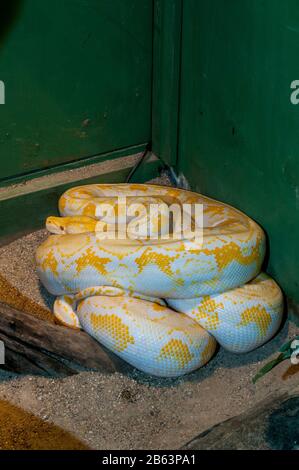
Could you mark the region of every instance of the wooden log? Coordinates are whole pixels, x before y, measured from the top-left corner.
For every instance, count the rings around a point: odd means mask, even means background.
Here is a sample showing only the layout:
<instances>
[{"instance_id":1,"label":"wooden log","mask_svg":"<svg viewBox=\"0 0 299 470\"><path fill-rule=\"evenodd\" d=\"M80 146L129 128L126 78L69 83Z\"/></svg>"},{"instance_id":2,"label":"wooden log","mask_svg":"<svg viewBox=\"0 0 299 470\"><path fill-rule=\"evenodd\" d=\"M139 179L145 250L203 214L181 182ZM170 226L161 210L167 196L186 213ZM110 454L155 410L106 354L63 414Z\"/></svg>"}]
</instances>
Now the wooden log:
<instances>
[{"instance_id":1,"label":"wooden log","mask_svg":"<svg viewBox=\"0 0 299 470\"><path fill-rule=\"evenodd\" d=\"M298 423L299 421L299 386L296 385L290 390L284 387L258 403L247 411L230 419L224 421L212 427L195 437L181 448L185 450L258 450L289 450L298 449L299 435Z\"/></svg>"},{"instance_id":2,"label":"wooden log","mask_svg":"<svg viewBox=\"0 0 299 470\"><path fill-rule=\"evenodd\" d=\"M0 336L5 343L5 363L4 368L18 373L22 373L26 370L26 373L34 374L57 375L73 375L77 371L72 367L60 361L59 358L54 358L41 350L39 350L16 341L6 336L3 338Z\"/></svg>"},{"instance_id":3,"label":"wooden log","mask_svg":"<svg viewBox=\"0 0 299 470\"><path fill-rule=\"evenodd\" d=\"M10 282L0 273L0 302L8 305L22 312L30 314L54 324L55 322L54 316L49 309L44 307L40 305L35 301L22 293L19 289Z\"/></svg>"},{"instance_id":4,"label":"wooden log","mask_svg":"<svg viewBox=\"0 0 299 470\"><path fill-rule=\"evenodd\" d=\"M26 373L67 374L76 373L79 366L86 368L98 370L107 373L112 373L122 368L122 361L114 355L109 353L97 342L83 331L79 331L58 325L50 323L18 310L4 303L0 303L0 338L5 344L5 368L18 372ZM66 365L66 360L71 362Z\"/></svg>"}]
</instances>

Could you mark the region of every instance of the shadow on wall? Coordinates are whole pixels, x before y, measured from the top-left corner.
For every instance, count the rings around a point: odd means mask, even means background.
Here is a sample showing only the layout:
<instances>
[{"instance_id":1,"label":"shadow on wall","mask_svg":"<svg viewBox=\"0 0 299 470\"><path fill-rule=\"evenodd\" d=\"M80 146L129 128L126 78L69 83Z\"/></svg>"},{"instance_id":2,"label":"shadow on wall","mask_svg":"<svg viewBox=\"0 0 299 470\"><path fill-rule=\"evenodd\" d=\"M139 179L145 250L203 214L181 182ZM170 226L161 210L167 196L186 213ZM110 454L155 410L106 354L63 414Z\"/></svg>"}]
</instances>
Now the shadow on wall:
<instances>
[{"instance_id":1,"label":"shadow on wall","mask_svg":"<svg viewBox=\"0 0 299 470\"><path fill-rule=\"evenodd\" d=\"M1 2L0 9L0 47L2 46L4 39L11 29L19 15L25 0L7 0Z\"/></svg>"}]
</instances>

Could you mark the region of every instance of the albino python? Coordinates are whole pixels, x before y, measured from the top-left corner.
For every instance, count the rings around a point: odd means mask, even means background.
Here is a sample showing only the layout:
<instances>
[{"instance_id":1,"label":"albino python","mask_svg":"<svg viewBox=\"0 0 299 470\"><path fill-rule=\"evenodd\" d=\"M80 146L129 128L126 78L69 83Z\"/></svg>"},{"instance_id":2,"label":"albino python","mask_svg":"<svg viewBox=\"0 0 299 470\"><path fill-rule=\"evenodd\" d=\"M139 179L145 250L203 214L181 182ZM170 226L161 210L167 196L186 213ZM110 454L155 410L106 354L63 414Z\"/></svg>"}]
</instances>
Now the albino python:
<instances>
[{"instance_id":1,"label":"albino python","mask_svg":"<svg viewBox=\"0 0 299 470\"><path fill-rule=\"evenodd\" d=\"M217 342L227 350L239 353L250 351L266 342L275 334L281 323L283 308L282 293L275 281L261 271L265 250L265 237L261 228L251 219L239 211L225 204L192 192L174 188L145 184L97 184L73 188L63 194L59 202L60 217L48 217L46 225L51 234L38 248L36 254L37 271L41 281L51 294L57 296L54 306L54 315L60 323L75 328L82 328L106 347L140 370L157 376L172 377L188 373L207 363L214 353ZM175 202L182 206L186 204L201 204L203 208L202 229L203 237L201 241L191 237L163 239L162 235L168 219L162 211L158 217L139 217L140 236L111 239L101 236L113 227L113 219L102 208L109 203L116 211L118 226L129 228L130 217L123 215L118 206L119 197L126 197L127 205L142 204L146 207L155 202L168 206ZM177 230L175 217L172 222L173 234ZM107 226L100 224L104 220L109 222ZM156 238L148 236L155 233Z\"/></svg>"}]
</instances>

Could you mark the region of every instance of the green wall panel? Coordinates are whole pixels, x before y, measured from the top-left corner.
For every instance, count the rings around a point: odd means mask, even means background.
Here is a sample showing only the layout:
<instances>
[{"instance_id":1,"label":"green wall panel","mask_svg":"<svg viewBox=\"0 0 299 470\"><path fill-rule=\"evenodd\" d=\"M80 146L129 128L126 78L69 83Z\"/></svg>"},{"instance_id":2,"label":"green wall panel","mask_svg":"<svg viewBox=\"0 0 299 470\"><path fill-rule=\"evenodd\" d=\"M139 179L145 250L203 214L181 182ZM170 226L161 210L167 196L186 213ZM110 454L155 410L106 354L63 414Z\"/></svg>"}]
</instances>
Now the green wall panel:
<instances>
[{"instance_id":1,"label":"green wall panel","mask_svg":"<svg viewBox=\"0 0 299 470\"><path fill-rule=\"evenodd\" d=\"M0 107L0 180L14 176L146 142L150 141L151 131L152 19L152 0L13 0L1 6L0 29L0 78L6 84L6 104Z\"/></svg>"},{"instance_id":2,"label":"green wall panel","mask_svg":"<svg viewBox=\"0 0 299 470\"><path fill-rule=\"evenodd\" d=\"M154 153L170 166L175 168L177 163L177 138L178 128L180 80L181 38L181 26L182 0L154 0L153 48L153 87L152 110L152 146Z\"/></svg>"},{"instance_id":3,"label":"green wall panel","mask_svg":"<svg viewBox=\"0 0 299 470\"><path fill-rule=\"evenodd\" d=\"M266 269L279 281L288 296L299 303L299 107L290 103L290 83L299 77L299 1L293 0L183 0L182 62L181 105L179 147L179 167L197 191L232 204L245 212L260 223L268 235L270 258Z\"/></svg>"}]
</instances>

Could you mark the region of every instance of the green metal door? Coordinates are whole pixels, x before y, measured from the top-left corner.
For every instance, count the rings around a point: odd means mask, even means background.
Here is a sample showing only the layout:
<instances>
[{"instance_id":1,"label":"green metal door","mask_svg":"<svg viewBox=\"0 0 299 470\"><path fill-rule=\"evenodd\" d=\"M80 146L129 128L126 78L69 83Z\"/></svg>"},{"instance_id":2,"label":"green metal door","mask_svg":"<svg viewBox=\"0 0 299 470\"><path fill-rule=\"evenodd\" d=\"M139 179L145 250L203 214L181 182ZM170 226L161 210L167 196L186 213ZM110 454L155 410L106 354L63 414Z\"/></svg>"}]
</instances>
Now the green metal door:
<instances>
[{"instance_id":1,"label":"green metal door","mask_svg":"<svg viewBox=\"0 0 299 470\"><path fill-rule=\"evenodd\" d=\"M0 29L0 78L6 85L6 104L0 106L0 182L15 176L25 174L92 156L148 142L151 136L151 84L152 62L152 0L13 0L1 8Z\"/></svg>"}]
</instances>

